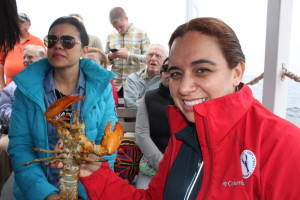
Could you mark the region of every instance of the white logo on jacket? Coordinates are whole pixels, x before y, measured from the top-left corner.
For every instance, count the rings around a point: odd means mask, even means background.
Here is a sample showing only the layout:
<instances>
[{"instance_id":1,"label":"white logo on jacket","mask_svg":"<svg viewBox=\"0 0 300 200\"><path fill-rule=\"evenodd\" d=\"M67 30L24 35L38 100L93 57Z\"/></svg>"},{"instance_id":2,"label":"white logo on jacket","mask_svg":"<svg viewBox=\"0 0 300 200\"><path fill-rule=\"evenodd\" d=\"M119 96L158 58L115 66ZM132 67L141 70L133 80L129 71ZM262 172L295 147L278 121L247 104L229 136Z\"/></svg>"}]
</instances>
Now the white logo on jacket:
<instances>
[{"instance_id":1,"label":"white logo on jacket","mask_svg":"<svg viewBox=\"0 0 300 200\"><path fill-rule=\"evenodd\" d=\"M241 155L240 158L241 165L243 178L245 179L249 178L255 169L257 161L256 162L256 158L254 154L254 153L249 150L244 150Z\"/></svg>"}]
</instances>

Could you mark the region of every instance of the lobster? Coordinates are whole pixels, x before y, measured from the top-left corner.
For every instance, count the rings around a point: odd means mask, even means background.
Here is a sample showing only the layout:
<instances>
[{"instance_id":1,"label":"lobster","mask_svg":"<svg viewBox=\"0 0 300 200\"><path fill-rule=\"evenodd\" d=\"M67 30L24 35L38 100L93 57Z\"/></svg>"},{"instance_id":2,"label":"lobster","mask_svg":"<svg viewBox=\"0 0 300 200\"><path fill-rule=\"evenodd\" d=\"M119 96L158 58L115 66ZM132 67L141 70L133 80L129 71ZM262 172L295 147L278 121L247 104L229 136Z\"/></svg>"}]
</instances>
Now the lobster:
<instances>
[{"instance_id":1,"label":"lobster","mask_svg":"<svg viewBox=\"0 0 300 200\"><path fill-rule=\"evenodd\" d=\"M84 98L84 96L80 97L77 94L64 97L59 99L49 106L49 107L44 114L46 116L46 120L52 124L56 129L64 144L62 149L52 150L48 150L37 148L31 148L38 152L52 153L57 155L46 158L40 158L23 164L23 167L34 163L47 161L44 166L49 166L53 163L58 162L63 162L63 167L59 172L60 179L59 180L60 200L78 200L78 188L79 166L87 162L101 162L108 161L102 158L96 159L88 157L88 153L92 153L97 155L100 157L113 154L119 148L124 136L124 130L120 123L116 122L112 132L111 129L112 121L108 122L107 126L106 126L104 135L99 146L85 136L85 124L79 120L79 114L77 111L73 111L74 116L71 124L67 122L71 119L68 114L58 117L56 116L68 107Z\"/></svg>"}]
</instances>

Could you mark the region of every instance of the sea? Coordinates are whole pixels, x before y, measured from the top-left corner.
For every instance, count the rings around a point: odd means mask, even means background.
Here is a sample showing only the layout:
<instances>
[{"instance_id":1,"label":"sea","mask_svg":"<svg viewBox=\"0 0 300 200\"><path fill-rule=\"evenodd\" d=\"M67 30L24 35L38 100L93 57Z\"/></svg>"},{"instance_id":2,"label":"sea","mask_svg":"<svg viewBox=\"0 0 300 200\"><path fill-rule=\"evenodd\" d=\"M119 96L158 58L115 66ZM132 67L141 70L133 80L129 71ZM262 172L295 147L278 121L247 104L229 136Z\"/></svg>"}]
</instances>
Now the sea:
<instances>
[{"instance_id":1,"label":"sea","mask_svg":"<svg viewBox=\"0 0 300 200\"><path fill-rule=\"evenodd\" d=\"M288 79L287 98L287 103L286 114L285 119L300 127L300 83L293 80L287 77L285 78ZM249 85L249 86L252 90L254 97L261 102L262 102L263 84L263 79L257 83L253 85ZM242 82L247 83L257 77L249 75L248 75L245 75Z\"/></svg>"}]
</instances>

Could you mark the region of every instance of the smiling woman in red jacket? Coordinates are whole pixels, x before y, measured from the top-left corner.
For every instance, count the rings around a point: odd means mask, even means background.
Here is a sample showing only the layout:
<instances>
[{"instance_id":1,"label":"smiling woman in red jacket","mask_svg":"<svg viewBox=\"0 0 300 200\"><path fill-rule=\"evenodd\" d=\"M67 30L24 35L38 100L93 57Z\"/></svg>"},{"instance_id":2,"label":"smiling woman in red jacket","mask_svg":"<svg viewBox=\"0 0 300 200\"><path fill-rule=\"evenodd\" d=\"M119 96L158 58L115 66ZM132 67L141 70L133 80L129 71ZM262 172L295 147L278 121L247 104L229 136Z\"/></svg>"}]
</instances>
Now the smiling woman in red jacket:
<instances>
[{"instance_id":1,"label":"smiling woman in red jacket","mask_svg":"<svg viewBox=\"0 0 300 200\"><path fill-rule=\"evenodd\" d=\"M93 163L82 166L81 173L81 181L85 185L90 199L224 199L299 199L300 193L299 187L300 183L300 129L291 123L275 115L262 106L258 101L254 99L250 88L241 82L245 68L245 58L237 37L231 28L220 20L213 18L196 18L178 27L171 36L169 43L170 51L168 72L171 77L169 88L176 106L170 106L168 112L171 137L157 174L151 181L147 190L136 189L117 177L109 168L107 163Z\"/></svg>"}]
</instances>

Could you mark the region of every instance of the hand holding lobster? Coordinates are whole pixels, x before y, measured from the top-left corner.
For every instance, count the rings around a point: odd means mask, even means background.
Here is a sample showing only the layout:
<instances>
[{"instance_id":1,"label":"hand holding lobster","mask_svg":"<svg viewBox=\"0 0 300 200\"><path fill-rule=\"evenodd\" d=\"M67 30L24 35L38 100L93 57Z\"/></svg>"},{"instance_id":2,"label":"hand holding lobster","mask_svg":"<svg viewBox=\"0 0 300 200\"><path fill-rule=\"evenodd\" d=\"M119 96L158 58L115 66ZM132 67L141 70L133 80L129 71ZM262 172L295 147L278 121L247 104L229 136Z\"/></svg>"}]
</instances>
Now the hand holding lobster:
<instances>
[{"instance_id":1,"label":"hand holding lobster","mask_svg":"<svg viewBox=\"0 0 300 200\"><path fill-rule=\"evenodd\" d=\"M47 150L36 148L32 149L36 151L57 154L57 156L37 159L23 164L25 166L34 163L46 161L45 165L47 166L54 165L61 162L63 166L60 171L59 176L61 177L59 181L60 185L60 199L65 200L78 200L78 184L79 168L81 164L93 162L100 162L107 161L99 157L113 154L120 145L123 139L124 133L123 127L117 121L112 132L111 130L112 120L107 124L104 135L99 146L85 136L85 124L79 120L79 113L75 111L73 113L74 115L72 123L66 123L69 121L69 117L65 115L60 117L56 117L59 114L71 105L83 99L85 97L78 97L81 95L71 95L62 98L53 103L46 111L44 114L48 122L49 122L55 127L63 142L63 146L59 149L53 150ZM90 153L96 154L96 157L88 157Z\"/></svg>"},{"instance_id":2,"label":"hand holding lobster","mask_svg":"<svg viewBox=\"0 0 300 200\"><path fill-rule=\"evenodd\" d=\"M86 162L85 164L81 164L80 166L80 170L79 177L85 177L89 176L100 168L101 168L102 162ZM51 163L50 167L59 169L63 168L63 163L61 162ZM63 147L63 141L60 139L57 144L55 148L56 149L62 149ZM100 158L96 155L91 153L86 156L89 157L93 159L97 160Z\"/></svg>"}]
</instances>

